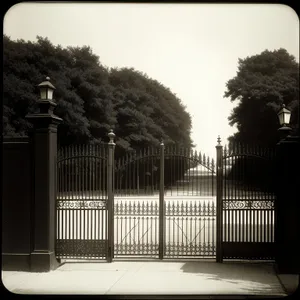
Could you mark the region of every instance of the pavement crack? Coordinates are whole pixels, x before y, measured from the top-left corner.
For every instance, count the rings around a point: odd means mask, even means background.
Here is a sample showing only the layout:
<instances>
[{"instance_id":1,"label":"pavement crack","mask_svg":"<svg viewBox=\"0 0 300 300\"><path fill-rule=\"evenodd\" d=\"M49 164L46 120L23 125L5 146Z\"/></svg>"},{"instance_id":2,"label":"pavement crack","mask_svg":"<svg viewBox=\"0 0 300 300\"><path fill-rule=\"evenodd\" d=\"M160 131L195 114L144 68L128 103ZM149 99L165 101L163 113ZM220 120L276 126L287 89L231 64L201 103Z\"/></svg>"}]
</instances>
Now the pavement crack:
<instances>
[{"instance_id":1,"label":"pavement crack","mask_svg":"<svg viewBox=\"0 0 300 300\"><path fill-rule=\"evenodd\" d=\"M123 275L121 276L120 277L106 292L103 294L107 294L120 280L124 277L127 272L125 271Z\"/></svg>"},{"instance_id":2,"label":"pavement crack","mask_svg":"<svg viewBox=\"0 0 300 300\"><path fill-rule=\"evenodd\" d=\"M130 273L130 270L126 270L128 271L125 271L123 275L121 276L120 277L105 293L106 294L122 279L129 271ZM136 270L131 273L135 274L136 273L142 268L144 264L141 264Z\"/></svg>"}]
</instances>

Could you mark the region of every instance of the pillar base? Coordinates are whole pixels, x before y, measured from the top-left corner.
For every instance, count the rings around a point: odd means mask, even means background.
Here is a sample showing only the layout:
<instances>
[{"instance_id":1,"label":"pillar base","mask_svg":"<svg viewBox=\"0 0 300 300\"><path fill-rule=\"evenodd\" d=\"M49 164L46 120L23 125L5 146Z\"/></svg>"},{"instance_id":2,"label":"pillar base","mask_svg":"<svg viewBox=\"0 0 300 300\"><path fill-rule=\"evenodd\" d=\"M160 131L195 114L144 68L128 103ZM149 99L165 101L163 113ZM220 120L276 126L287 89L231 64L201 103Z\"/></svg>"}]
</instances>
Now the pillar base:
<instances>
[{"instance_id":1,"label":"pillar base","mask_svg":"<svg viewBox=\"0 0 300 300\"><path fill-rule=\"evenodd\" d=\"M57 260L54 252L42 251L38 251L31 253L30 260L30 271L33 272L48 272L57 268L61 265L59 261Z\"/></svg>"},{"instance_id":2,"label":"pillar base","mask_svg":"<svg viewBox=\"0 0 300 300\"><path fill-rule=\"evenodd\" d=\"M5 271L18 271L29 272L30 270L30 255L28 254L24 254L6 253L2 253L2 270Z\"/></svg>"}]
</instances>

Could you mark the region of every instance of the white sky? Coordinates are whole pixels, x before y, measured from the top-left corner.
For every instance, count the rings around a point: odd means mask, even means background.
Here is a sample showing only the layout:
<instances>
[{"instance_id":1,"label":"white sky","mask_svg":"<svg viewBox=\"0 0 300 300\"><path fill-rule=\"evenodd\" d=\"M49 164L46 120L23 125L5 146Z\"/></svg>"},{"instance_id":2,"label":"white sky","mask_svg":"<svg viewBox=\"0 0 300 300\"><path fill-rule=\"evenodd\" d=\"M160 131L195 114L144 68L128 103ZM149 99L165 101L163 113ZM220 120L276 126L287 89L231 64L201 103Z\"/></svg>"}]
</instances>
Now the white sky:
<instances>
[{"instance_id":1,"label":"white sky","mask_svg":"<svg viewBox=\"0 0 300 300\"><path fill-rule=\"evenodd\" d=\"M217 136L220 135L224 144L229 135L235 132L235 128L229 127L227 118L235 104L223 97L227 81L236 75L238 59L258 54L267 49L272 50L284 48L299 61L299 18L293 9L288 6L277 4L149 4L104 3L22 3L12 6L4 17L4 32L14 40L21 39L35 41L37 35L48 38L54 45L71 46L89 45L100 58L102 64L109 67L132 67L161 82L180 98L192 117L192 137L198 150L214 158Z\"/></svg>"}]
</instances>

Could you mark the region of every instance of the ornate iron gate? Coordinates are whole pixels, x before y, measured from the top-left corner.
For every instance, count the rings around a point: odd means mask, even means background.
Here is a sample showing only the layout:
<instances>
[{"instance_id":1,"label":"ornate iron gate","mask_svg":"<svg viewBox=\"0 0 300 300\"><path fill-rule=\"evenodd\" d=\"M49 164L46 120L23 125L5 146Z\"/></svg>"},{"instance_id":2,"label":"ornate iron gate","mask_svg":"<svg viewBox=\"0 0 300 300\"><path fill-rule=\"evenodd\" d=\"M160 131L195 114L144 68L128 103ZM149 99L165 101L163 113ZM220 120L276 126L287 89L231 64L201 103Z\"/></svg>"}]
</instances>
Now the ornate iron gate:
<instances>
[{"instance_id":1,"label":"ornate iron gate","mask_svg":"<svg viewBox=\"0 0 300 300\"><path fill-rule=\"evenodd\" d=\"M194 151L177 147L165 147L163 143L159 147L131 153L115 162L114 157L114 134L109 132L110 143L101 145L75 145L59 150L57 161L58 180L57 193L57 229L56 254L59 259L107 259L110 263L113 258L157 258L161 259L202 258L216 258L220 262L224 259L274 259L274 189L272 177L275 151L233 144L223 149L218 139L216 171L214 161Z\"/></svg>"},{"instance_id":2,"label":"ornate iron gate","mask_svg":"<svg viewBox=\"0 0 300 300\"><path fill-rule=\"evenodd\" d=\"M274 203L275 199L273 174L275 173L274 167L275 149L265 149L257 146L253 146L238 144L232 144L228 147L222 147L219 138L217 149L217 184L218 228L218 246L217 261L221 261L224 259L249 259L270 260L274 259L275 252L274 235Z\"/></svg>"},{"instance_id":3,"label":"ornate iron gate","mask_svg":"<svg viewBox=\"0 0 300 300\"><path fill-rule=\"evenodd\" d=\"M59 150L57 163L58 177L57 202L57 227L56 254L59 259L106 259L107 255L107 160L107 150L106 145L74 145Z\"/></svg>"},{"instance_id":4,"label":"ornate iron gate","mask_svg":"<svg viewBox=\"0 0 300 300\"><path fill-rule=\"evenodd\" d=\"M56 235L56 255L58 259L95 259L99 260L107 259L111 262L111 238L110 225L109 202L113 202L112 195L112 187L109 179L111 175L113 150L110 144L100 144L96 145L72 145L68 147L62 148L58 151L57 164L57 186Z\"/></svg>"},{"instance_id":5,"label":"ornate iron gate","mask_svg":"<svg viewBox=\"0 0 300 300\"><path fill-rule=\"evenodd\" d=\"M115 249L114 258L161 258L172 259L188 257L215 257L216 251L216 231L215 180L214 161L199 153L177 147L171 147L165 148L162 142L159 148L151 148L129 154L115 163L115 188L114 223Z\"/></svg>"}]
</instances>

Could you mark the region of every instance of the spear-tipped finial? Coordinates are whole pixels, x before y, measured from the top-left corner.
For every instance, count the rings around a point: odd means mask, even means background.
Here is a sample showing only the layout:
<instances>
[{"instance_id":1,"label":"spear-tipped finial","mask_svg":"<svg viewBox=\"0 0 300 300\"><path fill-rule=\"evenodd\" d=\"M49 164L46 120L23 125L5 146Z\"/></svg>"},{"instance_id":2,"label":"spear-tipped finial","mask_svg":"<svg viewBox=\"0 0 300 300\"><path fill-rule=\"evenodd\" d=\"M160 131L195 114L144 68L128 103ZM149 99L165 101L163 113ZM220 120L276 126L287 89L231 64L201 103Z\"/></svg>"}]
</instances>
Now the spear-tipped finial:
<instances>
[{"instance_id":1,"label":"spear-tipped finial","mask_svg":"<svg viewBox=\"0 0 300 300\"><path fill-rule=\"evenodd\" d=\"M163 138L161 138L161 140L160 145L163 146L164 145Z\"/></svg>"}]
</instances>

